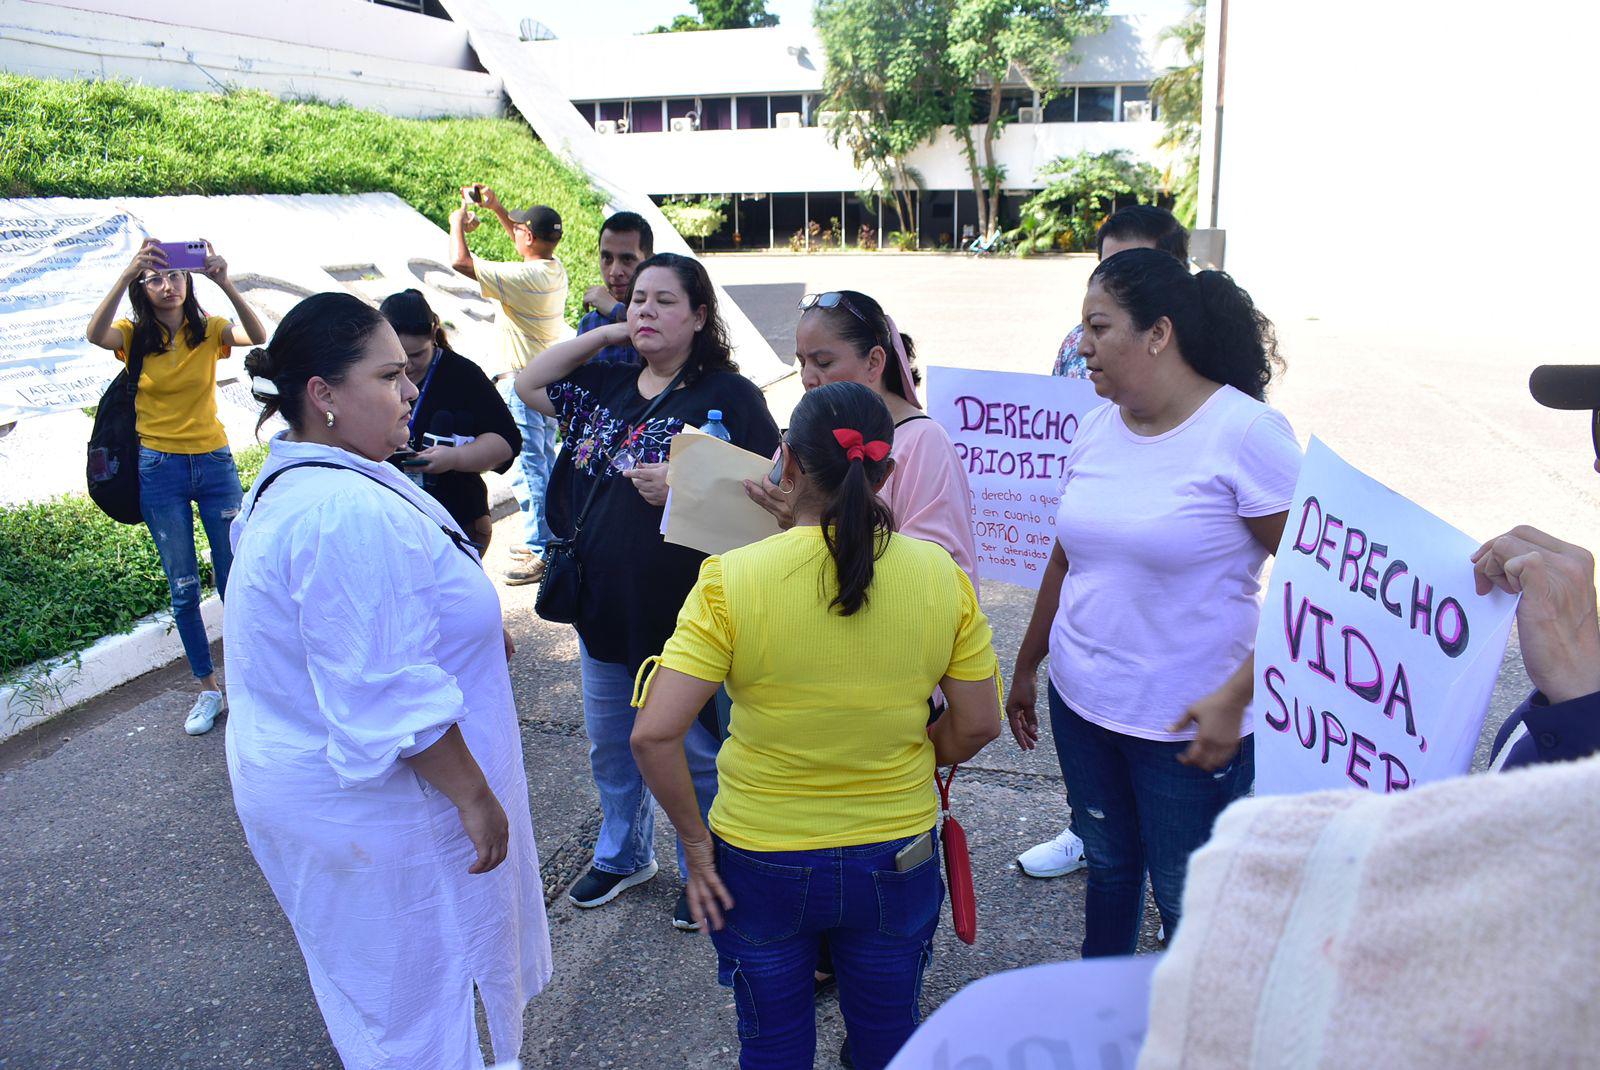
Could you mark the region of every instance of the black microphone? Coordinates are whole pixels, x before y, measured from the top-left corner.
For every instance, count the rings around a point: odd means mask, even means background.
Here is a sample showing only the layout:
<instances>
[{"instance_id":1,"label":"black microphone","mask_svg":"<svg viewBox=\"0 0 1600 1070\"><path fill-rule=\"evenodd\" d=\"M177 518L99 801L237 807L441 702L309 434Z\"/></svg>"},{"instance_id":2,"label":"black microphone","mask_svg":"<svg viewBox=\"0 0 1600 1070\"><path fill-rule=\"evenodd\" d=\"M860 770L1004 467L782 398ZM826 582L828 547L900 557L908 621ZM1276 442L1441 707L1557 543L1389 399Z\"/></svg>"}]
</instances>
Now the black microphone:
<instances>
[{"instance_id":1,"label":"black microphone","mask_svg":"<svg viewBox=\"0 0 1600 1070\"><path fill-rule=\"evenodd\" d=\"M428 448L442 445L453 446L457 445L454 430L454 417L450 411L440 410L433 415L428 431L423 437L424 448Z\"/></svg>"}]
</instances>

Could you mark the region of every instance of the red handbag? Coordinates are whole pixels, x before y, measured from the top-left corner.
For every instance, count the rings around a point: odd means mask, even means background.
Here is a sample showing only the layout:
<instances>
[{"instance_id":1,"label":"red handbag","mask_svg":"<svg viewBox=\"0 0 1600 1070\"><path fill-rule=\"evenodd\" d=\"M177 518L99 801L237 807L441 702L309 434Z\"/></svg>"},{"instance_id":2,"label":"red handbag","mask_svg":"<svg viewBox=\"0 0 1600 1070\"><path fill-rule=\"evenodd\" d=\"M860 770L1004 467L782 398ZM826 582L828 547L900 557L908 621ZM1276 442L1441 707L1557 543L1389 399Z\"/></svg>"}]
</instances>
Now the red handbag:
<instances>
[{"instance_id":1,"label":"red handbag","mask_svg":"<svg viewBox=\"0 0 1600 1070\"><path fill-rule=\"evenodd\" d=\"M968 945L975 944L977 925L976 902L968 843L964 829L950 813L949 790L958 766L951 766L948 777L941 778L936 769L936 779L941 795L942 837L947 882L953 924L957 936Z\"/></svg>"}]
</instances>

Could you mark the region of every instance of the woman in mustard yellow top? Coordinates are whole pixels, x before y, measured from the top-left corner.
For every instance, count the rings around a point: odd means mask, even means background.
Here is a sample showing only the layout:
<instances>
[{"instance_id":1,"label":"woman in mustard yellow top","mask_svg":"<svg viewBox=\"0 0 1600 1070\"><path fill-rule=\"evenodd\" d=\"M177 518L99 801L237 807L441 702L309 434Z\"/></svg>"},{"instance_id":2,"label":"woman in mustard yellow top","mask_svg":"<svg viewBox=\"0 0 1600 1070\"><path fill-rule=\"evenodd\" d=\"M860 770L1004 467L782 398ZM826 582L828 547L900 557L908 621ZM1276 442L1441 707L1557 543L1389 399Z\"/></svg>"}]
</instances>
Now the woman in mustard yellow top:
<instances>
[{"instance_id":1,"label":"woman in mustard yellow top","mask_svg":"<svg viewBox=\"0 0 1600 1070\"><path fill-rule=\"evenodd\" d=\"M197 504L210 546L216 589L223 593L231 561L228 527L240 506L242 491L225 430L217 414L214 382L217 361L230 355L232 345L262 345L267 332L229 279L226 262L209 248L203 273L226 293L241 321L238 327L221 317L207 317L197 304L189 271L166 268L166 257L152 239L146 241L95 311L85 334L90 343L115 352L120 361L143 360L135 400L135 426L140 441L139 464L141 513L153 536L171 592L174 621L200 692L185 722L185 731L194 736L208 732L225 705L214 671L200 606L201 586L195 542L193 509ZM132 319L114 319L124 291L133 309Z\"/></svg>"},{"instance_id":2,"label":"woman in mustard yellow top","mask_svg":"<svg viewBox=\"0 0 1600 1070\"><path fill-rule=\"evenodd\" d=\"M881 398L861 383L839 382L808 392L795 410L781 456L782 484L795 503L794 528L705 562L651 681L631 739L641 772L683 839L689 864L688 895L694 917L707 920L719 955L719 980L734 989L744 1070L810 1068L815 1050L813 971L824 934L832 949L852 1063L861 1070L884 1067L919 1023L919 995L943 896L936 841L935 765L966 761L1000 732L997 668L990 630L967 576L941 546L895 534L889 509L874 495L891 473L892 420ZM700 817L682 743L698 712L723 682L733 702L729 737L718 757L719 790L706 827ZM927 699L938 685L950 709L929 729Z\"/></svg>"}]
</instances>

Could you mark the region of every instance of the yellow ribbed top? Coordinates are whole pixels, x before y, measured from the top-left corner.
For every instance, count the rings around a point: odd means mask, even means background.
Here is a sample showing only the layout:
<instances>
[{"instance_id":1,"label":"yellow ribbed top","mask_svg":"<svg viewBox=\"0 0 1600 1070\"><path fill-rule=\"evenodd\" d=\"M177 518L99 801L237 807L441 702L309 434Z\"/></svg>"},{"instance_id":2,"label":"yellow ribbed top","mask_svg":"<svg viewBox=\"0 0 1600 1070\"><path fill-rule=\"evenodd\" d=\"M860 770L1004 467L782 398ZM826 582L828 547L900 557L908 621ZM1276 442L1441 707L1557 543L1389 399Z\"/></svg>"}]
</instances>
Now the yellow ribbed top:
<instances>
[{"instance_id":1,"label":"yellow ribbed top","mask_svg":"<svg viewBox=\"0 0 1600 1070\"><path fill-rule=\"evenodd\" d=\"M942 677L982 681L998 674L989 623L978 605L971 582L942 546L896 534L877 563L867 605L849 618L828 607L838 585L820 527L799 527L706 561L658 663L698 679L724 682L733 702L729 736L718 758L719 789L709 820L716 833L737 847L757 851L789 851L876 843L919 834L935 825L934 749L927 735L928 699Z\"/></svg>"}]
</instances>

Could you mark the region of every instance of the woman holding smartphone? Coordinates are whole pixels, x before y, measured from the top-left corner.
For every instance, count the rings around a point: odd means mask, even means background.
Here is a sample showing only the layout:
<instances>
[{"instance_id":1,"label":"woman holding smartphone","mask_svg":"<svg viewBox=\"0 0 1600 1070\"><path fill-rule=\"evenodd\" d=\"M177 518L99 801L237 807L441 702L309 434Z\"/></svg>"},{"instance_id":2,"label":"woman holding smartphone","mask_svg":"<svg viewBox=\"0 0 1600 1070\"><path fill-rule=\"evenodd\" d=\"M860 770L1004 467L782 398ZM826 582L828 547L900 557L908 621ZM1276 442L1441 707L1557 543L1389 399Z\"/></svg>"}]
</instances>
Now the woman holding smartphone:
<instances>
[{"instance_id":1,"label":"woman holding smartphone","mask_svg":"<svg viewBox=\"0 0 1600 1070\"><path fill-rule=\"evenodd\" d=\"M216 364L238 346L264 343L266 330L230 280L226 263L208 244L202 273L227 294L239 319L238 326L223 317L208 317L197 303L189 270L169 268L167 255L154 239L147 239L93 314L86 330L88 342L114 352L120 361L142 360L135 404L135 425L139 440L140 510L155 542L171 595L172 614L193 674L201 688L183 726L189 735L206 734L226 705L215 674L200 608L202 589L194 533L194 509L197 505L211 551L215 587L224 596L231 562L228 527L239 508L243 492L216 402ZM133 309L131 319L115 318L124 291Z\"/></svg>"},{"instance_id":2,"label":"woman holding smartphone","mask_svg":"<svg viewBox=\"0 0 1600 1070\"><path fill-rule=\"evenodd\" d=\"M896 466L889 453L896 433L888 408L869 387L837 382L809 391L796 407L781 455L781 484L793 499L793 524L786 532L706 560L649 684L631 737L643 777L678 829L689 863L688 901L695 918L708 921L719 956L719 981L735 990L744 1069L812 1067L816 1042L812 970L824 936L832 947L853 1066L866 1070L885 1067L918 1024L921 986L944 894L936 848L937 797L931 786L935 765L967 761L999 733L997 664L989 628L969 580L945 549L898 533L878 494ZM683 742L699 711L724 681L733 703L729 736L718 757L719 790L707 823L701 820ZM941 686L949 710L929 729L927 700Z\"/></svg>"}]
</instances>

